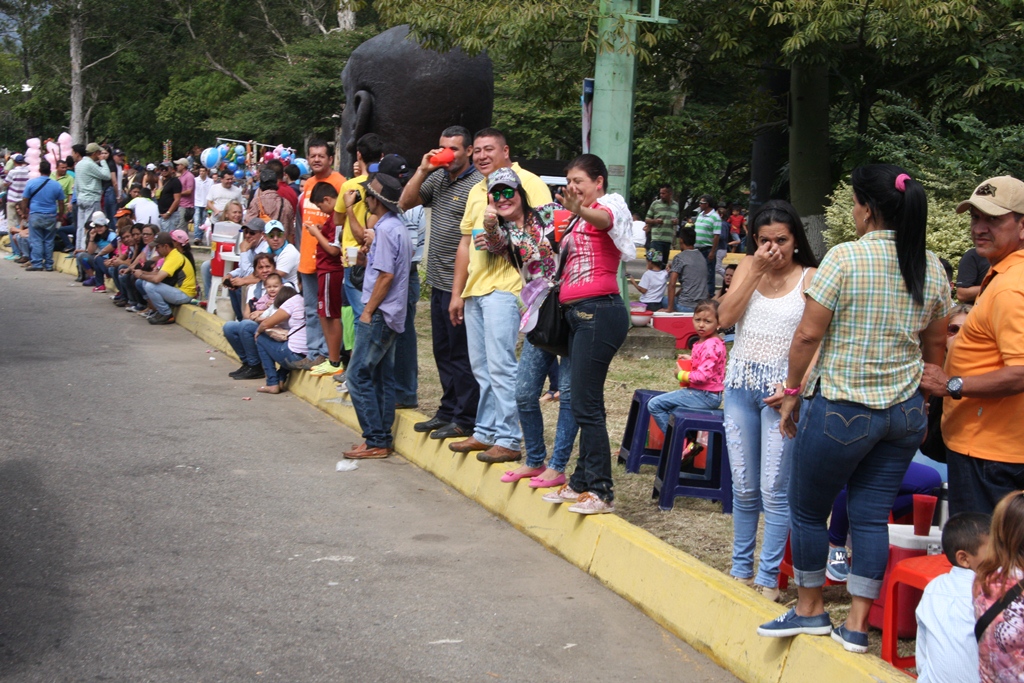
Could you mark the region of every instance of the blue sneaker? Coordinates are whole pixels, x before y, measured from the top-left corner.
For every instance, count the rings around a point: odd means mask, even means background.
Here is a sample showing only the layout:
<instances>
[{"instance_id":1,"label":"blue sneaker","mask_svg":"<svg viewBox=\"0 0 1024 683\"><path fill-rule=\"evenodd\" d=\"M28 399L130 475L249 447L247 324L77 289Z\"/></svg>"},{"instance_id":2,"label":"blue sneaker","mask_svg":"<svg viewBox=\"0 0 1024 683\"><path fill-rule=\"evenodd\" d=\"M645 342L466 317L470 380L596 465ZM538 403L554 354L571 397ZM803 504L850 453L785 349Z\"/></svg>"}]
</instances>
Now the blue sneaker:
<instances>
[{"instance_id":1,"label":"blue sneaker","mask_svg":"<svg viewBox=\"0 0 1024 683\"><path fill-rule=\"evenodd\" d=\"M834 582L841 583L847 582L848 576L850 571L848 550L844 547L830 547L828 559L826 567L826 576Z\"/></svg>"},{"instance_id":2,"label":"blue sneaker","mask_svg":"<svg viewBox=\"0 0 1024 683\"><path fill-rule=\"evenodd\" d=\"M791 637L801 634L826 636L832 633L832 624L827 611L815 616L807 617L798 616L793 608L786 613L774 620L761 625L757 630L757 634L764 637Z\"/></svg>"},{"instance_id":3,"label":"blue sneaker","mask_svg":"<svg viewBox=\"0 0 1024 683\"><path fill-rule=\"evenodd\" d=\"M844 650L855 653L865 653L868 648L868 634L865 632L854 631L846 628L844 623L831 631L831 638L835 641L843 645Z\"/></svg>"}]
</instances>

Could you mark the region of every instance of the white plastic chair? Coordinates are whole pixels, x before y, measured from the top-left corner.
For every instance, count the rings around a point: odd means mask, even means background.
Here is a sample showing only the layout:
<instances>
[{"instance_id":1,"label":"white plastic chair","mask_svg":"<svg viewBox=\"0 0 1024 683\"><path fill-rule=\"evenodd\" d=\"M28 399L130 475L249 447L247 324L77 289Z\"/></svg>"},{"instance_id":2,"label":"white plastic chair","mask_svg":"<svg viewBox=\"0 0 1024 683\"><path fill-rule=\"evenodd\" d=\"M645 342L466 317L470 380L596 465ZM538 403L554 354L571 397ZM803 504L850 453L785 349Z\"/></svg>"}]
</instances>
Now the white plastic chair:
<instances>
[{"instance_id":1,"label":"white plastic chair","mask_svg":"<svg viewBox=\"0 0 1024 683\"><path fill-rule=\"evenodd\" d=\"M233 269L233 264L237 264L240 259L238 245L241 238L240 225L229 221L221 221L214 224L210 234L211 246L214 254L219 252L222 259L225 263L224 271L228 272ZM223 276L212 275L210 291L206 293L207 297L207 304L206 311L216 314L217 300L223 281Z\"/></svg>"}]
</instances>

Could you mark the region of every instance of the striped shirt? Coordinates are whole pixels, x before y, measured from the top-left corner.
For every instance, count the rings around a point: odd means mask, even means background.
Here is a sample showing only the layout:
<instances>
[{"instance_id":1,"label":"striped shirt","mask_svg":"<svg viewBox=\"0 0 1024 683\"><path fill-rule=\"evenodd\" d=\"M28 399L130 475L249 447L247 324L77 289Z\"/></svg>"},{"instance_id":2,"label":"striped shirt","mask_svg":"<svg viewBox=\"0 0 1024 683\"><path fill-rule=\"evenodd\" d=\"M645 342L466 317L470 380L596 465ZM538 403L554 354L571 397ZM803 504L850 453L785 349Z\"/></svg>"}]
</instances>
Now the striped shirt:
<instances>
[{"instance_id":1,"label":"striped shirt","mask_svg":"<svg viewBox=\"0 0 1024 683\"><path fill-rule=\"evenodd\" d=\"M722 219L713 208L706 213L698 212L695 221L694 227L696 234L696 239L695 246L698 248L712 246L714 237L720 233L722 225Z\"/></svg>"},{"instance_id":2,"label":"striped shirt","mask_svg":"<svg viewBox=\"0 0 1024 683\"><path fill-rule=\"evenodd\" d=\"M821 344L820 358L808 381L804 396L810 396L820 378L822 396L833 401L848 401L874 409L885 409L908 399L918 390L923 372L923 362L920 345L920 332L931 323L946 316L951 308L950 290L942 265L933 253L928 252L923 305L916 304L906 290L898 264L894 230L878 230L867 233L857 241L837 245L825 255L806 295L834 313Z\"/></svg>"},{"instance_id":3,"label":"striped shirt","mask_svg":"<svg viewBox=\"0 0 1024 683\"><path fill-rule=\"evenodd\" d=\"M460 228L470 190L484 178L472 164L453 181L446 169L438 169L431 173L419 188L423 206L432 208L428 243L426 283L439 290L450 292L452 288L456 255L462 234Z\"/></svg>"},{"instance_id":4,"label":"striped shirt","mask_svg":"<svg viewBox=\"0 0 1024 683\"><path fill-rule=\"evenodd\" d=\"M22 200L25 187L29 178L29 167L26 165L16 165L11 169L6 178L8 185L7 201L10 203L17 203Z\"/></svg>"},{"instance_id":5,"label":"striped shirt","mask_svg":"<svg viewBox=\"0 0 1024 683\"><path fill-rule=\"evenodd\" d=\"M647 219L662 219L663 223L650 226L651 241L670 242L671 243L674 237L676 227L673 223L673 219L678 219L679 215L679 205L676 201L665 202L660 199L652 201L646 216Z\"/></svg>"}]
</instances>

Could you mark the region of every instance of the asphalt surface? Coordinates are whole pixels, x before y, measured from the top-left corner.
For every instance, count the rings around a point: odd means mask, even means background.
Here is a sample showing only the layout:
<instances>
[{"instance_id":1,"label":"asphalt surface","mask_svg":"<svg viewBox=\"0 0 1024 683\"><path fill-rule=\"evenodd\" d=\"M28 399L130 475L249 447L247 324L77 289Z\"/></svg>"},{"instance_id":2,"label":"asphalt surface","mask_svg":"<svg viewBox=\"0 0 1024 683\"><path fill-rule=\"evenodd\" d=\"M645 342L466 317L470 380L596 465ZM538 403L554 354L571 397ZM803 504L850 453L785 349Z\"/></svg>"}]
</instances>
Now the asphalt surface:
<instances>
[{"instance_id":1,"label":"asphalt surface","mask_svg":"<svg viewBox=\"0 0 1024 683\"><path fill-rule=\"evenodd\" d=\"M341 451L357 441L355 434L295 397L256 394L257 382L235 382L225 376L236 365L178 326L154 327L56 273L29 273L0 260L0 346L4 394L0 414L0 679L14 681L660 681L726 682L736 680L588 576L401 458L361 463L356 472L334 472Z\"/></svg>"}]
</instances>

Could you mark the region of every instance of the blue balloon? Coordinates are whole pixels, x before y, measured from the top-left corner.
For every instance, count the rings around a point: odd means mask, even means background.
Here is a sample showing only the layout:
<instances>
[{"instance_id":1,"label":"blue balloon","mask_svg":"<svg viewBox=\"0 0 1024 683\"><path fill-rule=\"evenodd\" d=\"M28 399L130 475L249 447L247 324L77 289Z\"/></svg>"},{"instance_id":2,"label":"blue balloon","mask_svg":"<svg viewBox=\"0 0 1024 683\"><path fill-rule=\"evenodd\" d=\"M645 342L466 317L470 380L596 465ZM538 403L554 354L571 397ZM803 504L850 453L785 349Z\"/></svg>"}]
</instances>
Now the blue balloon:
<instances>
[{"instance_id":1,"label":"blue balloon","mask_svg":"<svg viewBox=\"0 0 1024 683\"><path fill-rule=\"evenodd\" d=\"M251 178L255 175L253 171L251 170L246 170L245 173L245 177L247 178Z\"/></svg>"},{"instance_id":2,"label":"blue balloon","mask_svg":"<svg viewBox=\"0 0 1024 683\"><path fill-rule=\"evenodd\" d=\"M304 158L297 158L292 161L292 164L298 167L301 175L306 176L311 175L311 170L309 166L308 161Z\"/></svg>"},{"instance_id":3,"label":"blue balloon","mask_svg":"<svg viewBox=\"0 0 1024 683\"><path fill-rule=\"evenodd\" d=\"M220 156L223 158L227 157L230 147L225 143L223 143L217 147L218 151L220 152Z\"/></svg>"},{"instance_id":4,"label":"blue balloon","mask_svg":"<svg viewBox=\"0 0 1024 683\"><path fill-rule=\"evenodd\" d=\"M236 157L240 157L244 158L246 151L244 145L237 145L234 149Z\"/></svg>"},{"instance_id":5,"label":"blue balloon","mask_svg":"<svg viewBox=\"0 0 1024 683\"><path fill-rule=\"evenodd\" d=\"M227 170L232 173L235 173L238 169L238 168L237 164L233 161L232 161L227 164Z\"/></svg>"},{"instance_id":6,"label":"blue balloon","mask_svg":"<svg viewBox=\"0 0 1024 683\"><path fill-rule=\"evenodd\" d=\"M245 176L245 171L241 169L237 169L239 170L234 171L234 176L238 181L244 180Z\"/></svg>"},{"instance_id":7,"label":"blue balloon","mask_svg":"<svg viewBox=\"0 0 1024 683\"><path fill-rule=\"evenodd\" d=\"M200 157L201 164L209 169L215 169L221 160L221 155L218 148L207 148L202 153Z\"/></svg>"}]
</instances>

